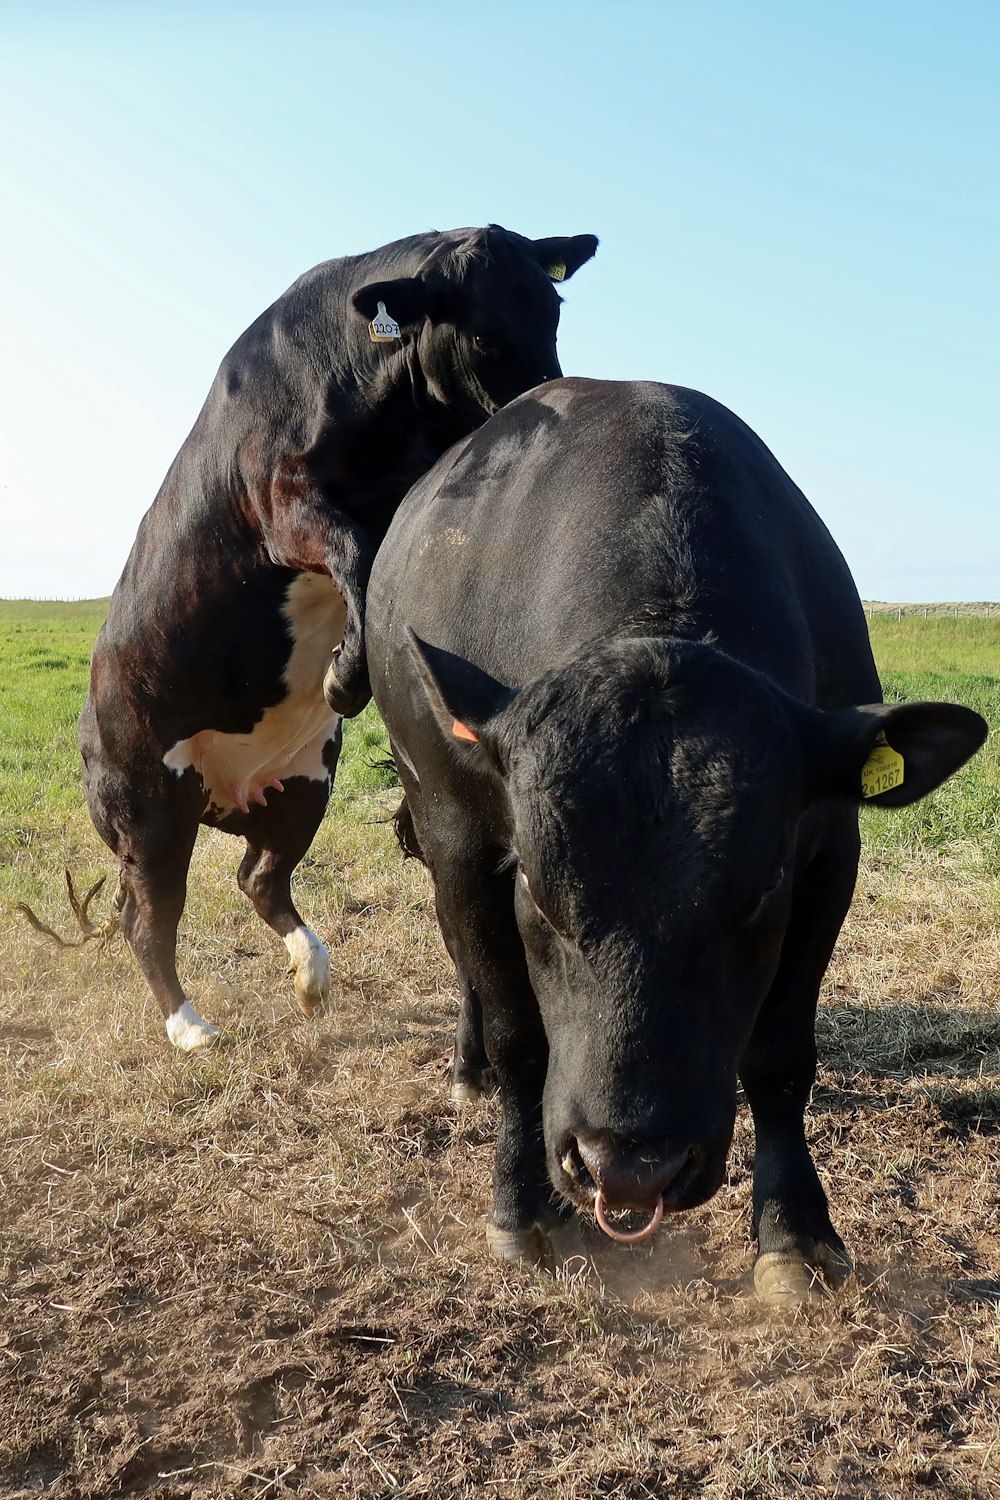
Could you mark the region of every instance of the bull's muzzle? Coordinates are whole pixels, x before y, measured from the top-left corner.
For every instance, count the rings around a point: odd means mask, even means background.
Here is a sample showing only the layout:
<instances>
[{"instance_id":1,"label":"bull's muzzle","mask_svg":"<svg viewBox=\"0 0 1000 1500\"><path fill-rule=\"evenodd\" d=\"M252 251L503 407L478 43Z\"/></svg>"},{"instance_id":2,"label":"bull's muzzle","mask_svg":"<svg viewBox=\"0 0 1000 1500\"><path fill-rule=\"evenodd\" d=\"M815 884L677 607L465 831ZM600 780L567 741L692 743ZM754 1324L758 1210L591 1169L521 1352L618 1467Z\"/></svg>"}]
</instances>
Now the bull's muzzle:
<instances>
[{"instance_id":1,"label":"bull's muzzle","mask_svg":"<svg viewBox=\"0 0 1000 1500\"><path fill-rule=\"evenodd\" d=\"M625 1244L649 1238L660 1224L665 1211L684 1207L690 1190L703 1164L704 1152L693 1145L672 1152L655 1143L621 1139L611 1131L579 1132L565 1139L559 1165L570 1186L570 1195L579 1202L588 1201L603 1232ZM612 1221L609 1215L630 1212L646 1215L648 1222L637 1230L627 1230Z\"/></svg>"}]
</instances>

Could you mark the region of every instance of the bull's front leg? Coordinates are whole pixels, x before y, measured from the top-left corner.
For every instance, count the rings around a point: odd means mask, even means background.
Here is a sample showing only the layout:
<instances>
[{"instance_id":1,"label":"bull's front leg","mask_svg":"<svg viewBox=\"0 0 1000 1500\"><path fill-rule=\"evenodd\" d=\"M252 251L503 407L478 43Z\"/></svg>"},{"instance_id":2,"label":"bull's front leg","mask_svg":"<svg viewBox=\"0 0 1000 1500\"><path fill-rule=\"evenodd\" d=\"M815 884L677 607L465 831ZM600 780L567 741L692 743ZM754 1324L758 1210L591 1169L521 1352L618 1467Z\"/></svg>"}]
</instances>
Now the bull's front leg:
<instances>
[{"instance_id":1,"label":"bull's front leg","mask_svg":"<svg viewBox=\"0 0 1000 1500\"><path fill-rule=\"evenodd\" d=\"M327 553L327 565L345 600L347 608L343 638L334 647L323 685L324 696L331 709L345 717L352 717L361 712L371 698L371 694L364 640L365 601L368 581L376 549L371 540L355 522L351 527L341 527Z\"/></svg>"},{"instance_id":2,"label":"bull's front leg","mask_svg":"<svg viewBox=\"0 0 1000 1500\"><path fill-rule=\"evenodd\" d=\"M324 697L333 711L348 718L360 713L371 697L364 643L365 600L370 572L377 548L374 540L357 520L332 504L303 472L300 464L285 465L272 485L267 503L259 508L258 523L270 557L277 564L303 572L328 572L344 600L345 618L341 641L331 641L331 661L323 683Z\"/></svg>"},{"instance_id":3,"label":"bull's front leg","mask_svg":"<svg viewBox=\"0 0 1000 1500\"><path fill-rule=\"evenodd\" d=\"M437 912L445 943L460 972L467 977L481 1002L485 1048L497 1081L502 1113L494 1163L492 1216L487 1228L488 1247L496 1258L550 1267L554 1260L549 1234L561 1220L547 1176L542 1119L542 1100L549 1050L514 916L513 881L510 872L496 873L500 855L495 848L477 852L461 832L448 839L449 850L428 848L432 841L421 830L421 841L428 852L434 877Z\"/></svg>"},{"instance_id":4,"label":"bull's front leg","mask_svg":"<svg viewBox=\"0 0 1000 1500\"><path fill-rule=\"evenodd\" d=\"M815 1016L820 985L853 893L858 851L856 841L846 840L842 850L822 853L797 876L792 913L785 936L778 971L759 1015L739 1071L753 1115L756 1140L753 1176L753 1226L758 1243L753 1282L759 1298L773 1304L795 1304L819 1297L841 1285L851 1273L851 1260L832 1224L826 1195L820 1182L805 1139L804 1114L816 1073Z\"/></svg>"}]
</instances>

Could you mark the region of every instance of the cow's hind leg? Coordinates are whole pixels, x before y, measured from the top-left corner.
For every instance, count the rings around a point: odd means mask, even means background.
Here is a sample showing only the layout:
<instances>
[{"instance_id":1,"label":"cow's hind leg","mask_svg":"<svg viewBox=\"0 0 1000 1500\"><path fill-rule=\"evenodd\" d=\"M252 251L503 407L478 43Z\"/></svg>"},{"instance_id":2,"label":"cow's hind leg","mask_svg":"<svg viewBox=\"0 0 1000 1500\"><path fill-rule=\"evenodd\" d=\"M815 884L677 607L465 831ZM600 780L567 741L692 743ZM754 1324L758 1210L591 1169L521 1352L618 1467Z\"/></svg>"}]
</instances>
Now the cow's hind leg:
<instances>
[{"instance_id":1,"label":"cow's hind leg","mask_svg":"<svg viewBox=\"0 0 1000 1500\"><path fill-rule=\"evenodd\" d=\"M755 1289L762 1300L777 1304L800 1303L837 1288L851 1273L851 1261L830 1220L828 1204L805 1140L804 1113L816 1073L815 1016L819 988L854 890L858 850L856 833L835 850L822 851L797 877L792 910L775 979L762 1008L739 1071L753 1113L755 1136L753 1219L758 1248L754 1272Z\"/></svg>"},{"instance_id":2,"label":"cow's hind leg","mask_svg":"<svg viewBox=\"0 0 1000 1500\"><path fill-rule=\"evenodd\" d=\"M190 840L180 838L168 857L138 860L123 866L124 901L121 914L121 925L164 1016L168 1038L179 1050L192 1051L211 1045L220 1029L204 1020L187 997L179 981L176 969L176 948L177 930L186 899L186 878L197 827L195 823Z\"/></svg>"},{"instance_id":3,"label":"cow's hind leg","mask_svg":"<svg viewBox=\"0 0 1000 1500\"><path fill-rule=\"evenodd\" d=\"M247 847L238 872L238 885L251 901L260 917L282 938L289 955L297 1002L304 1015L310 1018L330 994L330 963L328 949L302 919L291 896L291 876L316 836L326 809L340 746L339 720L333 733L325 736L322 762L326 776L284 774L282 791L270 790L268 805L252 807L250 813L235 815L222 825L229 831L243 833Z\"/></svg>"},{"instance_id":4,"label":"cow's hind leg","mask_svg":"<svg viewBox=\"0 0 1000 1500\"><path fill-rule=\"evenodd\" d=\"M185 903L187 875L198 827L196 812L182 818L177 807L158 808L157 824L170 822L169 832L162 827L155 837L147 826L132 831L131 837L116 840L124 895L120 916L120 926L162 1011L169 1040L180 1050L195 1051L213 1043L219 1029L204 1020L186 996L176 971L176 934Z\"/></svg>"},{"instance_id":5,"label":"cow's hind leg","mask_svg":"<svg viewBox=\"0 0 1000 1500\"><path fill-rule=\"evenodd\" d=\"M143 747L123 747L117 760L105 752L93 699L87 699L80 725L86 797L95 827L120 864L119 924L161 1009L170 1041L181 1050L193 1051L211 1044L219 1029L203 1020L184 992L176 971L176 933L185 903L188 871L204 803L200 780L191 772L178 779L155 764L141 775L132 770L135 762L142 762Z\"/></svg>"}]
</instances>

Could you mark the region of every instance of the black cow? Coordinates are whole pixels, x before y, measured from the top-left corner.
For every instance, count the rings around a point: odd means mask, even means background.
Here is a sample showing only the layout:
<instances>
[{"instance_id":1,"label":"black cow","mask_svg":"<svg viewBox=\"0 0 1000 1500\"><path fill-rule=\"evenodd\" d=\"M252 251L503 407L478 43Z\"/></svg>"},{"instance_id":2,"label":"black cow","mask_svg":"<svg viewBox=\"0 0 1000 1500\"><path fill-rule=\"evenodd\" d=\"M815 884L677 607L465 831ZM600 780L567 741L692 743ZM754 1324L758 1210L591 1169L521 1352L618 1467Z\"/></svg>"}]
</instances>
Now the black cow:
<instances>
[{"instance_id":1,"label":"black cow","mask_svg":"<svg viewBox=\"0 0 1000 1500\"><path fill-rule=\"evenodd\" d=\"M247 840L238 883L288 948L300 1007L309 1015L329 988L329 955L291 903L290 876L314 837L327 803L340 747L341 715L359 712L369 697L362 644L364 595L374 550L406 488L452 444L521 392L560 373L555 351L560 299L551 283L569 278L597 249L594 236L532 240L494 226L414 236L361 256L329 261L306 273L243 334L224 360L207 401L142 523L94 651L90 692L79 726L87 796L95 826L121 862L122 925L162 1010L171 1042L186 1050L202 1046L216 1034L187 1000L175 968L176 935L197 827L205 822Z\"/></svg>"},{"instance_id":2,"label":"black cow","mask_svg":"<svg viewBox=\"0 0 1000 1500\"><path fill-rule=\"evenodd\" d=\"M980 746L987 728L977 713L945 703L883 704L859 600L843 558L808 503L752 430L707 396L667 385L564 379L521 397L449 454L414 489L395 519L374 566L368 597L368 658L374 695L388 727L419 848L433 874L439 922L464 988L455 1082L467 1093L490 1060L503 1101L489 1239L499 1257L546 1260L549 1235L578 1205L617 1234L614 1211L634 1210L653 1218L705 1202L722 1182L741 1079L755 1119L756 1287L765 1298L799 1300L819 1278L835 1286L851 1269L806 1146L802 1116L815 1074L814 1020L818 989L853 892L859 851L858 803L897 807L928 793ZM477 1037L480 1004L486 1056Z\"/></svg>"}]
</instances>

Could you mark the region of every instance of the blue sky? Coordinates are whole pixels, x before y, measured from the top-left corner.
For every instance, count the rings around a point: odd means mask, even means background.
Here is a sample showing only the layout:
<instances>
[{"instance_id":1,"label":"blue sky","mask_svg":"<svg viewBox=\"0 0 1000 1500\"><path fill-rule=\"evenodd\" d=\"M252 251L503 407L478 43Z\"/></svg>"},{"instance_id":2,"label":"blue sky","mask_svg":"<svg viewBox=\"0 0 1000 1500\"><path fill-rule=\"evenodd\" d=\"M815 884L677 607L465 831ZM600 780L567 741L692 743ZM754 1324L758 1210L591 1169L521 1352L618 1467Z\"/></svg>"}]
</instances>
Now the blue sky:
<instances>
[{"instance_id":1,"label":"blue sky","mask_svg":"<svg viewBox=\"0 0 1000 1500\"><path fill-rule=\"evenodd\" d=\"M4 305L0 352L0 488L4 517L0 596L77 597L111 591L140 519L198 411L222 355L245 326L308 265L423 229L496 221L530 235L597 232L599 256L567 286L559 353L566 373L660 379L709 391L753 425L827 521L866 597L907 600L1000 598L1000 508L997 493L1000 213L997 193L1000 8L991 3L675 3L389 3L99 3L7 0L0 15L0 276Z\"/></svg>"}]
</instances>

